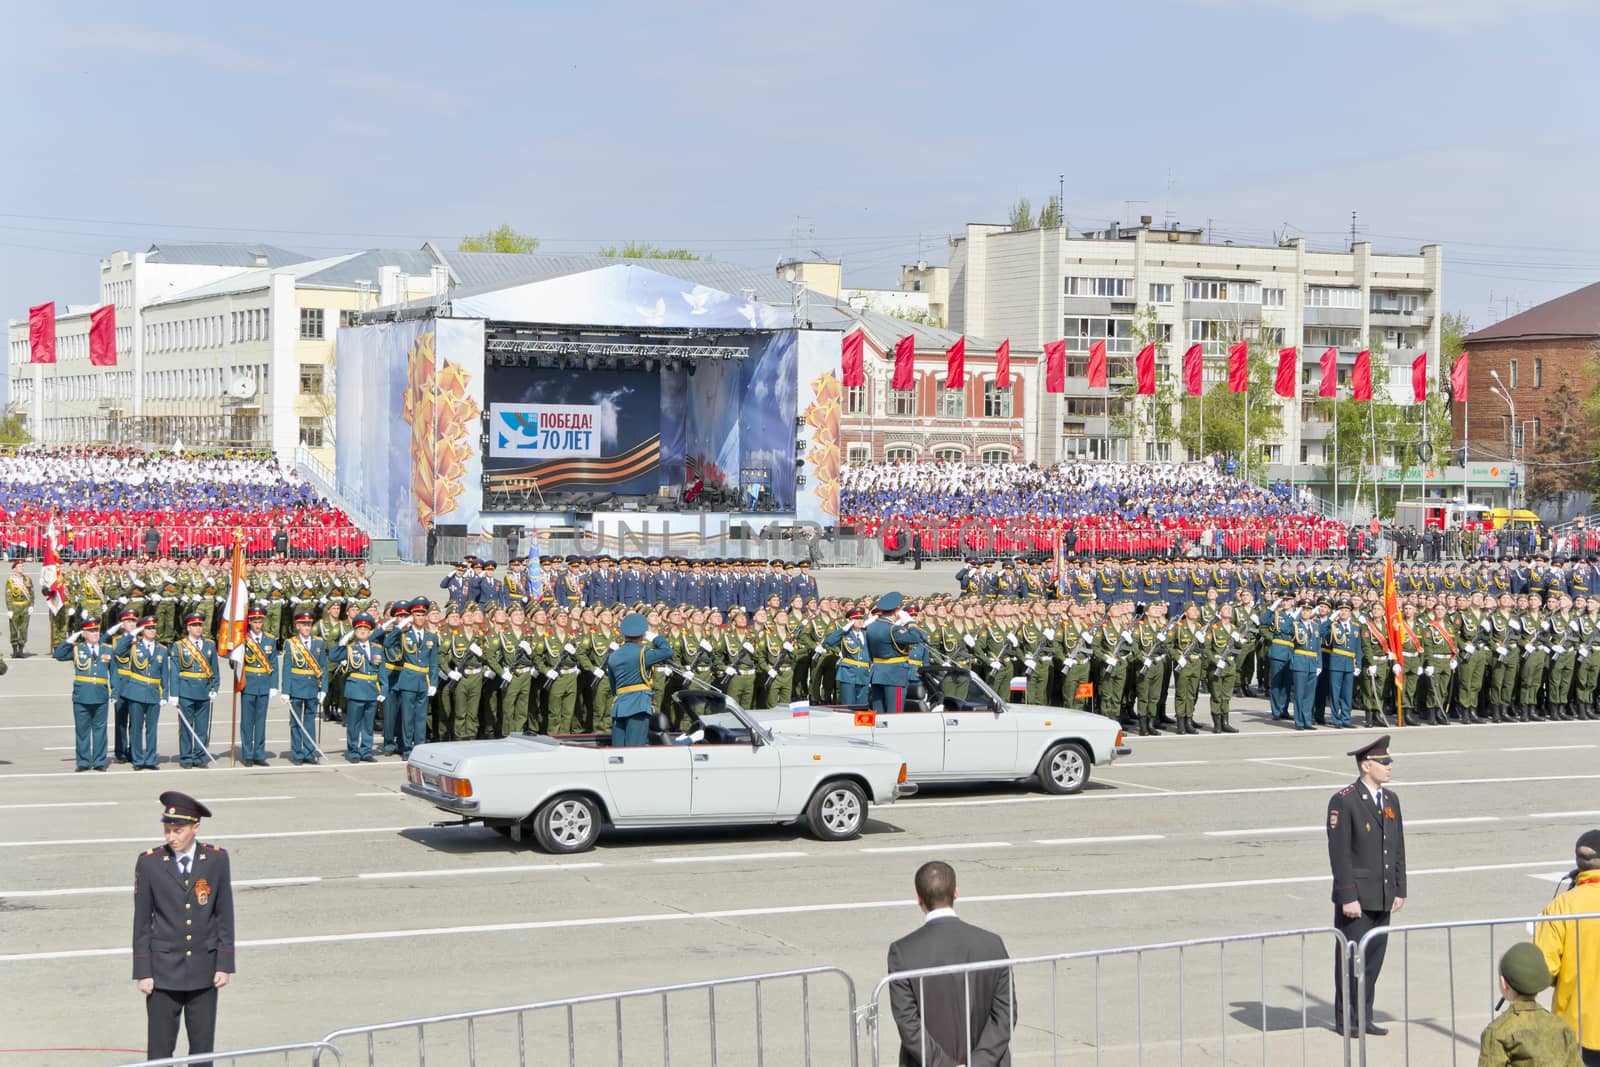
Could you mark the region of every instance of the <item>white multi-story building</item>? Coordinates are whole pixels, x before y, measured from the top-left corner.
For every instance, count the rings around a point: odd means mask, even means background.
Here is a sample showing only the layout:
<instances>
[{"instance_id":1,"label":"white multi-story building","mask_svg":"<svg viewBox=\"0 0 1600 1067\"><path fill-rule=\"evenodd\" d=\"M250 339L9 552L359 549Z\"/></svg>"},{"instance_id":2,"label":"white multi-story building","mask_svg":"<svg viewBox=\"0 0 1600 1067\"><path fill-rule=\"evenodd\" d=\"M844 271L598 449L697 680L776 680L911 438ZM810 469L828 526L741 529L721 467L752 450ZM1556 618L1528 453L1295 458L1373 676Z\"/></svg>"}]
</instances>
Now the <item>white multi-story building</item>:
<instances>
[{"instance_id":1,"label":"white multi-story building","mask_svg":"<svg viewBox=\"0 0 1600 1067\"><path fill-rule=\"evenodd\" d=\"M1357 352L1370 348L1376 365L1389 361L1388 387L1396 400L1410 401L1411 363L1420 352L1427 351L1430 381L1436 381L1440 343L1442 250L1427 244L1415 255L1376 254L1365 241L1344 252L1314 251L1298 238L1273 247L1207 243L1201 230L1152 228L1148 216L1139 225L1073 237L1060 228L1013 231L1004 226L972 224L951 243L949 325L956 332L1012 341L1013 348L1034 350L1065 336L1068 356L1065 395L1041 395L1040 460L1094 458L1175 460L1185 458L1178 442L1120 437L1115 412L1123 387L1131 386L1137 330L1142 319L1158 343L1157 375L1182 396L1182 355L1194 342L1203 345L1207 388L1224 377L1228 345L1238 339L1263 341L1273 352L1292 344L1300 350L1300 397L1280 400L1283 429L1277 440L1262 443L1268 464L1321 466L1331 427L1317 416L1316 396L1320 357L1328 347L1338 348L1343 397ZM1087 349L1096 340L1106 340L1112 375L1110 395L1087 387Z\"/></svg>"}]
</instances>

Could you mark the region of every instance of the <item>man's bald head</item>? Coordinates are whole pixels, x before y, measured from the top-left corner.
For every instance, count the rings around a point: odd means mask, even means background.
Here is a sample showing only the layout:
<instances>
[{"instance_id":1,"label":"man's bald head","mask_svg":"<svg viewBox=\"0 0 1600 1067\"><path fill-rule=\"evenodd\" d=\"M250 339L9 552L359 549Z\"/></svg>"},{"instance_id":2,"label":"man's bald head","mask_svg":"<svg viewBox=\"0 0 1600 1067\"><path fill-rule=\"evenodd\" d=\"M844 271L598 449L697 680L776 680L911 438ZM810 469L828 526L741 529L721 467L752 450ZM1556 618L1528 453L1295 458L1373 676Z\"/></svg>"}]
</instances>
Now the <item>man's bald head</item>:
<instances>
[{"instance_id":1,"label":"man's bald head","mask_svg":"<svg viewBox=\"0 0 1600 1067\"><path fill-rule=\"evenodd\" d=\"M952 867L947 862L935 860L923 864L916 872L914 881L917 897L925 911L954 906L956 895L956 878Z\"/></svg>"}]
</instances>

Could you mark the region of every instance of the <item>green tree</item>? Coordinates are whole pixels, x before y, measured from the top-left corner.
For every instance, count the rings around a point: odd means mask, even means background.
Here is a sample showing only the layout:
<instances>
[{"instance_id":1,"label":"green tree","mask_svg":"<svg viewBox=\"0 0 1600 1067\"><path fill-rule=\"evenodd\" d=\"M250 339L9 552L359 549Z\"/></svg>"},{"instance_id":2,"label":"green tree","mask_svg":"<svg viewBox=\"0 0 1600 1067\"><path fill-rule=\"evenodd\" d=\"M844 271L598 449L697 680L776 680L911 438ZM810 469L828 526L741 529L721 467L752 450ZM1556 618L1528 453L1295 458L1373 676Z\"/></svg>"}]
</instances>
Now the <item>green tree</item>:
<instances>
[{"instance_id":1,"label":"green tree","mask_svg":"<svg viewBox=\"0 0 1600 1067\"><path fill-rule=\"evenodd\" d=\"M15 413L11 413L0 417L0 446L16 446L30 443L32 439L26 428L26 422L22 415Z\"/></svg>"},{"instance_id":2,"label":"green tree","mask_svg":"<svg viewBox=\"0 0 1600 1067\"><path fill-rule=\"evenodd\" d=\"M665 259L691 261L703 258L683 248L661 248L651 243L629 241L619 248L613 245L598 250L598 256L613 258L648 259Z\"/></svg>"},{"instance_id":3,"label":"green tree","mask_svg":"<svg viewBox=\"0 0 1600 1067\"><path fill-rule=\"evenodd\" d=\"M1009 218L1009 227L1013 230L1025 230L1034 228L1035 224L1030 201L1025 197L1021 197L1011 208Z\"/></svg>"},{"instance_id":4,"label":"green tree","mask_svg":"<svg viewBox=\"0 0 1600 1067\"><path fill-rule=\"evenodd\" d=\"M1158 370L1155 394L1143 396L1138 395L1136 382L1123 387L1119 393L1122 403L1118 412L1110 418L1114 435L1157 443L1173 441L1177 436L1178 397L1171 376L1163 379ZM1134 350L1139 351L1149 344L1156 343L1155 361L1158 368L1168 366L1169 347L1162 334L1153 308L1146 304L1134 317L1130 329Z\"/></svg>"},{"instance_id":5,"label":"green tree","mask_svg":"<svg viewBox=\"0 0 1600 1067\"><path fill-rule=\"evenodd\" d=\"M1062 225L1062 207L1059 196L1052 193L1048 198L1046 205L1042 208L1037 220L1037 226L1042 229L1055 228Z\"/></svg>"},{"instance_id":6,"label":"green tree","mask_svg":"<svg viewBox=\"0 0 1600 1067\"><path fill-rule=\"evenodd\" d=\"M1534 458L1523 460L1528 469L1526 493L1530 503L1554 505L1557 523L1565 519L1567 504L1574 495L1587 491L1594 484L1597 465L1586 436L1582 406L1569 374L1564 373L1544 410L1551 418L1551 425L1541 423L1537 437L1527 443Z\"/></svg>"},{"instance_id":7,"label":"green tree","mask_svg":"<svg viewBox=\"0 0 1600 1067\"><path fill-rule=\"evenodd\" d=\"M1247 390L1239 394L1229 390L1225 375L1199 398L1185 398L1179 429L1179 438L1191 454L1207 455L1218 453L1242 459L1240 475L1252 479L1264 464L1263 446L1279 440L1282 434L1282 417L1279 399L1274 393L1276 345L1267 338L1249 340L1247 351ZM1246 448L1244 417L1246 400L1249 405L1249 440ZM1235 324L1234 336L1228 343L1236 343L1243 324ZM1218 357L1211 357L1208 362L1218 364Z\"/></svg>"},{"instance_id":8,"label":"green tree","mask_svg":"<svg viewBox=\"0 0 1600 1067\"><path fill-rule=\"evenodd\" d=\"M535 237L520 233L505 223L494 229L480 234L468 235L460 240L458 251L473 252L530 253L539 246L539 240Z\"/></svg>"}]
</instances>

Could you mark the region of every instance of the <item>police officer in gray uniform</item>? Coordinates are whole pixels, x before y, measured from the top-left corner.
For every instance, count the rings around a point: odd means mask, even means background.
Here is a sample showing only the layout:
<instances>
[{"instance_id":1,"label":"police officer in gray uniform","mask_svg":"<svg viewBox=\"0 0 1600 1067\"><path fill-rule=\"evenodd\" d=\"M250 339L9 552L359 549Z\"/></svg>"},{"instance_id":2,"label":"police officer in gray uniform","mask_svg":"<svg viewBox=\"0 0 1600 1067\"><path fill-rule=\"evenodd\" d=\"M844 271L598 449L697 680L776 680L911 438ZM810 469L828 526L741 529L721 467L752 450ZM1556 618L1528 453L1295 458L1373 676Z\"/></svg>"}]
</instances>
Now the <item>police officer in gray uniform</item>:
<instances>
[{"instance_id":1,"label":"police officer in gray uniform","mask_svg":"<svg viewBox=\"0 0 1600 1067\"><path fill-rule=\"evenodd\" d=\"M218 989L226 985L235 969L233 906L229 857L220 847L195 841L201 819L212 815L207 807L184 793L169 790L160 796L165 844L143 853L136 862L132 952L134 977L147 1002L147 1059L163 1059L173 1055L181 1016L186 1026L189 1054L213 1052Z\"/></svg>"}]
</instances>

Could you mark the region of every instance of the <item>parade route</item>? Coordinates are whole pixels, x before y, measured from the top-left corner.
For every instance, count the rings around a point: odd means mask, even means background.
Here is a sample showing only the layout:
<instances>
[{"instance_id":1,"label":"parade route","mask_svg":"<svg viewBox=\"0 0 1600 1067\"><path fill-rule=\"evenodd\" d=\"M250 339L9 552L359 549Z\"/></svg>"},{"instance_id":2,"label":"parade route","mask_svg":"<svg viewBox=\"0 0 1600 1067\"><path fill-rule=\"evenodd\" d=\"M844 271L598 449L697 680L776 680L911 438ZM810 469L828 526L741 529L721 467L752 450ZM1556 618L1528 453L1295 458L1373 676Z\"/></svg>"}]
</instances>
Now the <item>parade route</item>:
<instances>
[{"instance_id":1,"label":"parade route","mask_svg":"<svg viewBox=\"0 0 1600 1067\"><path fill-rule=\"evenodd\" d=\"M858 841L824 845L793 828L611 834L590 854L550 857L482 829L431 825L441 814L399 793L403 764L288 766L285 708L272 704L268 769L227 768L225 713L214 736L219 765L202 771L176 768L174 715L162 712L160 770L73 773L65 666L38 655L13 663L0 697L0 903L7 935L0 949L0 984L12 1005L5 1048L138 1048L145 1018L128 970L132 860L159 841L157 793L178 787L215 806L200 835L230 850L236 882L239 975L222 996L219 1033L223 1047L312 1038L342 1025L832 962L849 970L863 998L883 972L886 944L918 922L909 877L926 858L948 858L959 872L962 914L1002 934L1014 956L1323 925L1331 918L1326 850L1320 833L1328 795L1355 776L1345 753L1376 734L1366 729L1299 734L1271 723L1260 700L1234 702L1241 734L1128 739L1134 754L1099 770L1083 795L1052 798L1021 785L934 786L895 806L878 808ZM1394 730L1395 788L1405 798L1411 891L1404 922L1536 913L1568 866L1576 834L1600 822L1594 763L1600 728L1586 722ZM0 1063L111 1063L115 1053L0 1053ZM1313 1018L1327 1019L1328 970L1320 945L1306 986ZM1399 967L1380 985L1379 1009L1400 1002ZM1161 1011L1163 997L1146 987L1147 1011ZM336 746L338 728L324 723L323 740Z\"/></svg>"}]
</instances>

